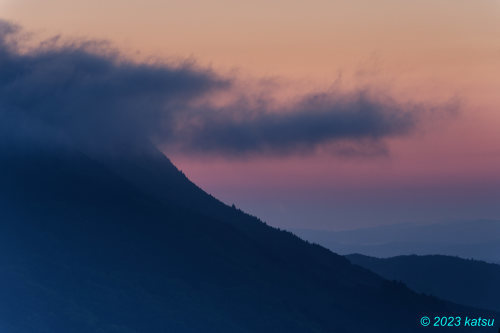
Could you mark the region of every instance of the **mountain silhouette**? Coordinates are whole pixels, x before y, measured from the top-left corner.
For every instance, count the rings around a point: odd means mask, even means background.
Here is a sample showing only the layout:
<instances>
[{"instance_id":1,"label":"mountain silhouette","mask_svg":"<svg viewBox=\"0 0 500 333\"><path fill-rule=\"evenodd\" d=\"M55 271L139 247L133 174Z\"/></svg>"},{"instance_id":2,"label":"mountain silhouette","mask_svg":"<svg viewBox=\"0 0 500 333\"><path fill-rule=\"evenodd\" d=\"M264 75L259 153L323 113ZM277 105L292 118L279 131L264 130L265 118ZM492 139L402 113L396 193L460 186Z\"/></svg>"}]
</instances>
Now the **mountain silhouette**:
<instances>
[{"instance_id":1,"label":"mountain silhouette","mask_svg":"<svg viewBox=\"0 0 500 333\"><path fill-rule=\"evenodd\" d=\"M477 220L449 221L444 223L422 224L405 223L392 225L385 225L351 230L337 231L302 229L294 229L293 232L302 238L321 245L337 253L345 255L356 253L376 257L385 258L403 255L432 255L437 254L467 258L472 258L493 263L500 264L500 220Z\"/></svg>"},{"instance_id":2,"label":"mountain silhouette","mask_svg":"<svg viewBox=\"0 0 500 333\"><path fill-rule=\"evenodd\" d=\"M0 331L8 333L71 333L228 332L418 332L427 330L419 324L420 316L444 315L495 316L496 314L465 307L413 292L403 284L389 281L320 246L303 241L289 232L270 227L256 218L216 200L192 183L154 146L146 142L92 149L57 138L44 137L43 141L27 138L2 140L0 146Z\"/></svg>"},{"instance_id":3,"label":"mountain silhouette","mask_svg":"<svg viewBox=\"0 0 500 333\"><path fill-rule=\"evenodd\" d=\"M382 259L356 254L346 256L351 262L371 270L388 279L401 281L414 290L420 292L432 295L458 303L476 307L500 311L500 266L480 261L440 255L422 256L411 255Z\"/></svg>"}]
</instances>

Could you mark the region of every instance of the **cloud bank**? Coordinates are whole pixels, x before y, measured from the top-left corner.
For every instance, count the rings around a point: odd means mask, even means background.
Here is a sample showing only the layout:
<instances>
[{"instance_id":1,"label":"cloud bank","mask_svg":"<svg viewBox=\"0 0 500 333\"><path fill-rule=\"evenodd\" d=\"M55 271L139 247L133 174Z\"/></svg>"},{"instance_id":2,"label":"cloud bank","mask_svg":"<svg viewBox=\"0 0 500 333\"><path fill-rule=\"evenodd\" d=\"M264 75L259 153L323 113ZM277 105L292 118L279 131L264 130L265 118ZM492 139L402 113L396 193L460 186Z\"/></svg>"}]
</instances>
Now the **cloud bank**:
<instances>
[{"instance_id":1,"label":"cloud bank","mask_svg":"<svg viewBox=\"0 0 500 333\"><path fill-rule=\"evenodd\" d=\"M179 130L174 135L182 150L199 152L215 152L227 155L242 155L256 153L285 154L309 152L326 145L338 152L345 151L346 146L362 151L364 147L371 151L385 151L380 144L386 138L410 134L414 130L422 114L427 111L426 107L415 105L401 105L388 98L377 98L364 91L346 94L338 94L334 92L315 94L303 97L294 104L277 110L264 104L261 109L249 108L243 103L214 110L199 110L191 115L191 126L178 126ZM331 143L343 143L344 150L338 147L333 147Z\"/></svg>"},{"instance_id":2,"label":"cloud bank","mask_svg":"<svg viewBox=\"0 0 500 333\"><path fill-rule=\"evenodd\" d=\"M34 47L23 48L23 34L19 28L3 21L0 25L0 112L4 123L3 130L8 131L10 127L5 125L7 121L42 123L56 131L63 131L68 135L79 140L89 140L102 141L149 136L162 129L158 120L168 121L168 117L174 114L180 105L184 106L212 90L221 88L229 83L207 70L195 69L193 65L185 64L170 66L159 64L138 64L120 58L119 54L97 42L61 42L56 39L45 41Z\"/></svg>"},{"instance_id":3,"label":"cloud bank","mask_svg":"<svg viewBox=\"0 0 500 333\"><path fill-rule=\"evenodd\" d=\"M270 102L258 102L242 92L238 102L231 102L219 107L209 102L211 94L231 90L235 79L221 76L211 70L200 68L192 63L169 64L165 63L138 63L125 59L105 44L91 41L61 41L57 38L28 47L22 29L5 21L0 21L0 127L3 138L28 133L39 133L42 127L46 133L60 133L71 139L98 147L114 143L150 139L187 154L216 154L230 156L257 154L293 154L332 148L335 153L385 152L384 140L391 137L408 135L414 131L423 115L432 109L423 105L397 102L389 97L376 96L366 91L343 93L331 91L306 95L287 105L279 107ZM338 143L345 144L341 150Z\"/></svg>"}]
</instances>

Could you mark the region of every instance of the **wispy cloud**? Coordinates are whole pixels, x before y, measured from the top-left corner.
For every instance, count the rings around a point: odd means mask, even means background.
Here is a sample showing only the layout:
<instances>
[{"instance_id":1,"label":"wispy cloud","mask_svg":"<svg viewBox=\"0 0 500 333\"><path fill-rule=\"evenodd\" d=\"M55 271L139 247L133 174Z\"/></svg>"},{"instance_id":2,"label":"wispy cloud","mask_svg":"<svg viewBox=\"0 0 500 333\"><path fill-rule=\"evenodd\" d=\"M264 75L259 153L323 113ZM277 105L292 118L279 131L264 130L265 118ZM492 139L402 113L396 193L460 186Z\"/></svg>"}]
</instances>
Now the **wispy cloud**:
<instances>
[{"instance_id":1,"label":"wispy cloud","mask_svg":"<svg viewBox=\"0 0 500 333\"><path fill-rule=\"evenodd\" d=\"M192 63L138 63L125 59L107 45L92 41L78 42L55 39L43 42L33 47L26 47L21 28L0 20L0 115L2 135L15 135L34 132L33 127L44 127L46 131L59 132L74 140L98 146L134 140L153 139L186 153L195 154L215 154L237 156L252 154L289 154L315 151L322 147L333 147L337 143L348 144L333 149L335 153L348 154L385 152L384 140L390 137L407 135L414 131L423 115L436 107L421 104L401 103L392 98L378 96L367 91L344 93L329 91L306 95L287 105L278 107L271 102L252 100L251 96L236 91L245 98L217 107L211 103L201 104L200 101L215 92L232 90L234 78L221 76L211 70L200 68Z\"/></svg>"},{"instance_id":2,"label":"wispy cloud","mask_svg":"<svg viewBox=\"0 0 500 333\"><path fill-rule=\"evenodd\" d=\"M334 92L319 93L305 96L292 105L278 109L265 104L256 109L250 108L244 103L232 104L226 107L217 109L203 109L193 112L186 122L178 125L174 137L176 142L183 150L197 152L212 152L231 155L239 155L257 153L286 154L301 152L309 152L321 146L337 142L351 143L350 147L365 146L371 152L382 151L380 142L386 138L408 134L414 130L421 115L429 109L421 105L400 104L388 98L377 97L364 90L358 92L341 94ZM350 153L345 146L339 152ZM355 153L354 148L349 148L351 153Z\"/></svg>"}]
</instances>

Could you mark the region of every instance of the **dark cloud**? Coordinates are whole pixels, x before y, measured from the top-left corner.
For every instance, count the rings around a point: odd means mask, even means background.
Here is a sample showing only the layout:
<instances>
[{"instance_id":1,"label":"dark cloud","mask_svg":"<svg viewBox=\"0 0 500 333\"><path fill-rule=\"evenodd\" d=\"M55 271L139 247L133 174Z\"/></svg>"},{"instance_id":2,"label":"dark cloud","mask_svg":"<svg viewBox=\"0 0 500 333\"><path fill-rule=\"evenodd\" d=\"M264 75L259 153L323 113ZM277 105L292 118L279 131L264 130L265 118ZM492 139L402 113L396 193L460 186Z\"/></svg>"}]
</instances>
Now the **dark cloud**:
<instances>
[{"instance_id":1,"label":"dark cloud","mask_svg":"<svg viewBox=\"0 0 500 333\"><path fill-rule=\"evenodd\" d=\"M246 95L245 102L234 102L219 108L210 103L202 104L201 100L215 91L231 89L231 80L220 76L209 70L199 68L192 63L172 64L140 64L122 58L105 44L94 42L63 42L58 39L43 42L34 47L26 47L21 29L0 20L0 127L4 135L44 131L63 135L74 140L95 146L106 145L112 142L152 139L187 153L200 153L232 155L271 153L282 154L313 151L319 147L332 147L336 153L348 155L363 152L368 154L386 151L382 141L386 138L408 134L414 130L422 114L430 109L420 105L399 103L387 97L376 96L365 91L347 94L331 92L308 95L285 107L276 107L270 102L259 102Z\"/></svg>"},{"instance_id":2,"label":"dark cloud","mask_svg":"<svg viewBox=\"0 0 500 333\"><path fill-rule=\"evenodd\" d=\"M308 152L328 143L335 152L345 155L381 153L387 152L381 143L384 138L409 134L415 127L422 114L427 111L426 107L415 105L401 105L390 99L372 96L367 92L359 92L351 94L338 94L331 92L303 97L301 100L288 107L284 107L278 110L250 109L242 103L211 111L200 110L192 117L197 121L192 121L190 126L177 126L176 141L183 150L191 150L197 152L215 152L232 155L259 153L286 154L296 152Z\"/></svg>"},{"instance_id":3,"label":"dark cloud","mask_svg":"<svg viewBox=\"0 0 500 333\"><path fill-rule=\"evenodd\" d=\"M6 121L22 123L26 129L26 121L36 124L42 124L55 131L62 131L71 138L86 141L120 140L154 135L156 131L163 130L160 120L167 122L169 117L179 108L184 108L190 103L214 89L219 89L228 85L228 81L220 78L210 71L196 68L193 64L166 65L162 64L138 64L121 58L104 44L93 42L62 42L57 39L42 42L38 46L29 48L21 45L22 39L20 29L6 22L0 22L0 110L3 121L3 132L20 128L7 126Z\"/></svg>"}]
</instances>

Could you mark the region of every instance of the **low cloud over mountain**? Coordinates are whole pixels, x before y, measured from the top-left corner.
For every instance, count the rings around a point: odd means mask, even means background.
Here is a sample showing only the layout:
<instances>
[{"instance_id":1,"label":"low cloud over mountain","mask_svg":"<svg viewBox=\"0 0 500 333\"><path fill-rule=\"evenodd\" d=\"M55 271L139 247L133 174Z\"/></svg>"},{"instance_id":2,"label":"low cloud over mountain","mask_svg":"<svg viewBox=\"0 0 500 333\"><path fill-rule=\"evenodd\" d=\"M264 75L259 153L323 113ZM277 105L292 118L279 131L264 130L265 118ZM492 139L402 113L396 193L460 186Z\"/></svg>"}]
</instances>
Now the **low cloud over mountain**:
<instances>
[{"instance_id":1,"label":"low cloud over mountain","mask_svg":"<svg viewBox=\"0 0 500 333\"><path fill-rule=\"evenodd\" d=\"M62 41L59 37L36 44L18 27L3 20L0 24L0 113L3 135L26 134L43 136L43 132L58 133L96 148L112 143L134 140L153 139L157 142L180 150L185 153L235 155L260 154L287 154L309 152L323 146L335 153L351 154L362 153L374 154L385 153L384 138L411 134L427 113L441 108L423 104L401 103L390 97L376 96L368 91L357 91L346 93L335 91L319 92L300 97L285 106L277 106L274 102L259 101L233 87L236 78L226 77L192 63L138 63L124 58L107 44L93 41ZM212 94L227 92L241 96L234 96L233 101L222 106L210 102ZM454 109L456 105L447 105L445 109ZM336 143L342 143L344 148L334 147Z\"/></svg>"}]
</instances>

